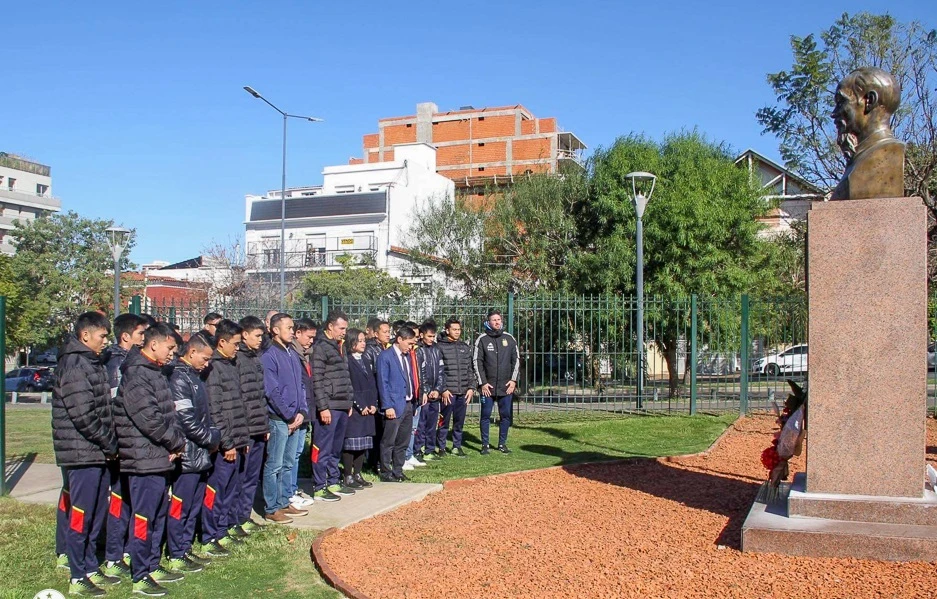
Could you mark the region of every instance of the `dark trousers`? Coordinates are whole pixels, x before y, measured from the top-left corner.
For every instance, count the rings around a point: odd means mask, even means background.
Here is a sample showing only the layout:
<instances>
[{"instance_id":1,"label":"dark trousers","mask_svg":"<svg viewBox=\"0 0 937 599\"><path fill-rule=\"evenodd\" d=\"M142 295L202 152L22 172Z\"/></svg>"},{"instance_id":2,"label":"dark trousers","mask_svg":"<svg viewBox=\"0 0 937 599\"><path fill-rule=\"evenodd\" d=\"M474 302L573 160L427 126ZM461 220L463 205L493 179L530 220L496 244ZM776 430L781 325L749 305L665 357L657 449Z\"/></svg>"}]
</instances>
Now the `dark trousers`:
<instances>
[{"instance_id":1,"label":"dark trousers","mask_svg":"<svg viewBox=\"0 0 937 599\"><path fill-rule=\"evenodd\" d=\"M435 448L436 436L440 411L441 401L430 401L421 407L418 426L414 441L414 453L419 453L424 452L424 446L426 452L432 452Z\"/></svg>"},{"instance_id":2,"label":"dark trousers","mask_svg":"<svg viewBox=\"0 0 937 599\"><path fill-rule=\"evenodd\" d=\"M203 543L207 543L213 540L217 541L227 534L229 514L236 502L237 496L236 492L238 479L238 458L231 462L224 460L222 451L217 451L213 456L213 469L207 481L201 513Z\"/></svg>"},{"instance_id":3,"label":"dark trousers","mask_svg":"<svg viewBox=\"0 0 937 599\"><path fill-rule=\"evenodd\" d=\"M331 420L330 425L324 425L317 416L314 421L312 447L312 464L315 492L334 484L339 484L341 480L339 465L348 419L348 412L344 410L330 410Z\"/></svg>"},{"instance_id":4,"label":"dark trousers","mask_svg":"<svg viewBox=\"0 0 937 599\"><path fill-rule=\"evenodd\" d=\"M506 445L507 439L512 417L512 394L500 397L480 397L481 403L480 429L481 437L481 442L483 446L489 445L489 432L490 420L495 400L498 404L499 428L499 435L498 446Z\"/></svg>"},{"instance_id":5,"label":"dark trousers","mask_svg":"<svg viewBox=\"0 0 937 599\"><path fill-rule=\"evenodd\" d=\"M452 428L453 448L461 448L463 440L463 430L466 417L467 406L465 400L465 395L456 396L452 395L450 405L443 405L441 409L441 423L437 431L436 442L436 446L441 450L445 450L447 442L447 438L449 430L450 417L452 421Z\"/></svg>"},{"instance_id":6,"label":"dark trousers","mask_svg":"<svg viewBox=\"0 0 937 599\"><path fill-rule=\"evenodd\" d=\"M66 553L66 532L69 526L70 500L70 494L68 486L68 477L66 468L62 468L62 487L59 499L56 520L55 553L59 555Z\"/></svg>"},{"instance_id":7,"label":"dark trousers","mask_svg":"<svg viewBox=\"0 0 937 599\"><path fill-rule=\"evenodd\" d=\"M236 508L234 511L235 523L229 526L234 526L246 523L250 519L254 501L264 461L264 454L266 443L264 434L250 438L249 451L240 461L239 475L240 485L239 495Z\"/></svg>"},{"instance_id":8,"label":"dark trousers","mask_svg":"<svg viewBox=\"0 0 937 599\"><path fill-rule=\"evenodd\" d=\"M166 519L168 503L167 496L169 472L154 474L128 474L133 518L130 531L129 551L131 558L132 581L136 582L148 575L159 565L161 554L161 547L166 526Z\"/></svg>"},{"instance_id":9,"label":"dark trousers","mask_svg":"<svg viewBox=\"0 0 937 599\"><path fill-rule=\"evenodd\" d=\"M127 475L120 473L119 465L115 460L107 464L110 486L110 494L108 502L108 512L106 524L106 536L105 559L109 561L118 561L123 559L123 555L127 550L127 534L132 510L129 499L129 487Z\"/></svg>"},{"instance_id":10,"label":"dark trousers","mask_svg":"<svg viewBox=\"0 0 937 599\"><path fill-rule=\"evenodd\" d=\"M402 467L405 460L412 428L413 414L413 402L406 402L406 406L403 414L398 414L396 418L392 419L383 418L383 429L380 444L381 466L382 474L392 474L398 477L402 475Z\"/></svg>"},{"instance_id":11,"label":"dark trousers","mask_svg":"<svg viewBox=\"0 0 937 599\"><path fill-rule=\"evenodd\" d=\"M68 481L70 508L68 512L68 526L65 532L65 552L68 556L72 578L81 578L98 569L99 565L96 555L96 547L106 513L108 478L106 469L103 465L63 469Z\"/></svg>"},{"instance_id":12,"label":"dark trousers","mask_svg":"<svg viewBox=\"0 0 937 599\"><path fill-rule=\"evenodd\" d=\"M180 558L191 549L194 538L196 525L204 499L205 487L209 472L182 473L178 470L172 477L171 490L166 530L168 555L172 558Z\"/></svg>"}]
</instances>

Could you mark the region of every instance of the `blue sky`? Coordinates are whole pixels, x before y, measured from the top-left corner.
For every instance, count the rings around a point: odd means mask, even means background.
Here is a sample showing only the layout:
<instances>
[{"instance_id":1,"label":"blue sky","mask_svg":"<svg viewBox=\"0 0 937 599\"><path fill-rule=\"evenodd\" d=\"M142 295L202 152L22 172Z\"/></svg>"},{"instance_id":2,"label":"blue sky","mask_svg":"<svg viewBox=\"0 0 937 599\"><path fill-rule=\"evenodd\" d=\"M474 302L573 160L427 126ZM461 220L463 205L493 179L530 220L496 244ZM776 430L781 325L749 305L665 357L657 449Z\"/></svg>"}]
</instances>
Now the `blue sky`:
<instances>
[{"instance_id":1,"label":"blue sky","mask_svg":"<svg viewBox=\"0 0 937 599\"><path fill-rule=\"evenodd\" d=\"M84 2L7 2L3 10L3 53L0 89L0 150L23 155L52 166L54 194L62 199L63 209L137 228L137 245L131 257L139 264L158 259L174 261L196 256L212 242L232 242L243 235L244 196L280 186L281 122L274 111L242 90L248 84L287 111L325 118L325 123L290 122L287 185L319 184L321 168L361 155L361 135L376 131L378 118L413 114L417 102L434 101L441 110L522 103L538 117L557 117L560 126L575 133L591 148L612 143L616 137L634 131L654 136L691 126L740 150L751 147L777 160L777 142L761 133L754 111L773 100L764 75L790 67L789 36L820 32L845 11L888 12L902 21L921 20L930 27L937 25L926 1L817 1L702 3L677 0L666 2L382 2L240 1Z\"/></svg>"}]
</instances>

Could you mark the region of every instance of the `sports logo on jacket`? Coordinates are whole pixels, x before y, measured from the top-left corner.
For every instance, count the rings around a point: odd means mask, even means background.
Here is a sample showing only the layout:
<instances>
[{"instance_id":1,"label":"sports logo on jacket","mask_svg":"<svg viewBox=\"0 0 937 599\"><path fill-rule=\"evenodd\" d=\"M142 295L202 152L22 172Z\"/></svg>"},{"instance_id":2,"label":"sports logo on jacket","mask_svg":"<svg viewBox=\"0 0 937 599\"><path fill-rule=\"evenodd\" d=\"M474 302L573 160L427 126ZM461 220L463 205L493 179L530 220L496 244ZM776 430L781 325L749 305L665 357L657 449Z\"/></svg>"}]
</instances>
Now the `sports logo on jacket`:
<instances>
[{"instance_id":1,"label":"sports logo on jacket","mask_svg":"<svg viewBox=\"0 0 937 599\"><path fill-rule=\"evenodd\" d=\"M486 350L489 351L495 351L495 348L493 343L489 342L486 347Z\"/></svg>"}]
</instances>

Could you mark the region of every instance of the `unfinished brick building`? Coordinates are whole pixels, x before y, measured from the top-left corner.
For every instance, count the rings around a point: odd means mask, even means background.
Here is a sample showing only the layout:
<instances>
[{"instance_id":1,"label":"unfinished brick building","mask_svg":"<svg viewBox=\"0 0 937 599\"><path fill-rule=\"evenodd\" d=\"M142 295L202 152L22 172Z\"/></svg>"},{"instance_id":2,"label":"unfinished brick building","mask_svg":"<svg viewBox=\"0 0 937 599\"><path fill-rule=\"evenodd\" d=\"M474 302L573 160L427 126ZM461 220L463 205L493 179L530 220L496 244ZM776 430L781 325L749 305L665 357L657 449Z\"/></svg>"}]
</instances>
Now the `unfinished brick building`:
<instances>
[{"instance_id":1,"label":"unfinished brick building","mask_svg":"<svg viewBox=\"0 0 937 599\"><path fill-rule=\"evenodd\" d=\"M435 103L420 103L415 115L379 119L377 132L363 136L363 158L352 158L350 163L394 161L394 145L421 141L437 147L437 172L453 180L457 188L465 191L482 189L491 185L509 184L515 176L531 173L558 173L567 165L581 165L581 153L587 147L574 134L559 129L554 118L537 118L522 105L482 108L467 106L455 111L439 112Z\"/></svg>"}]
</instances>

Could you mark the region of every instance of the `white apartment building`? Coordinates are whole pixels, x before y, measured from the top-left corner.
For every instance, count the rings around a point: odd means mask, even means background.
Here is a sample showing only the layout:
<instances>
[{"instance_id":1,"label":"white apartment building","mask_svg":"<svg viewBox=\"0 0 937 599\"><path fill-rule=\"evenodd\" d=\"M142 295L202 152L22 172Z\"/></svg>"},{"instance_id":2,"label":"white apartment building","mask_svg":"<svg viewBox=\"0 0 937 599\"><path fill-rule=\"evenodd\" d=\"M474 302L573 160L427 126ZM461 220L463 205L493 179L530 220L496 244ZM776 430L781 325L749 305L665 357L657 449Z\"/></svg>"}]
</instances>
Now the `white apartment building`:
<instances>
[{"instance_id":1,"label":"white apartment building","mask_svg":"<svg viewBox=\"0 0 937 599\"><path fill-rule=\"evenodd\" d=\"M285 271L291 280L315 269L342 269L340 257L352 256L358 264L370 264L412 284L430 283L432 271L416 273L410 268L403 238L409 217L415 208L430 199L454 196L455 186L452 180L436 173L436 148L426 143L411 143L394 146L394 161L324 167L322 185L287 189L285 203ZM269 277L272 281L278 277L280 263L281 191L273 189L263 196L247 195L245 219L246 266L248 275Z\"/></svg>"},{"instance_id":2,"label":"white apartment building","mask_svg":"<svg viewBox=\"0 0 937 599\"><path fill-rule=\"evenodd\" d=\"M60 211L62 202L52 196L50 167L4 152L0 152L0 253L11 255L16 251L15 242L11 235L15 221L30 221L38 217Z\"/></svg>"}]
</instances>

